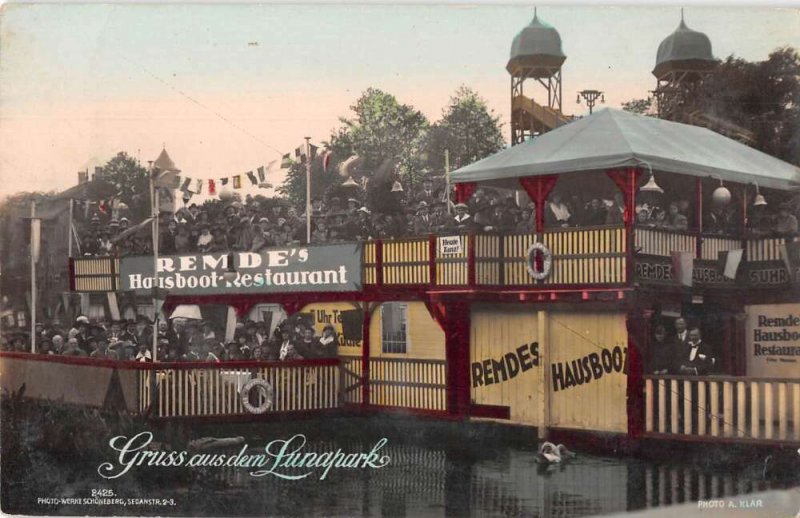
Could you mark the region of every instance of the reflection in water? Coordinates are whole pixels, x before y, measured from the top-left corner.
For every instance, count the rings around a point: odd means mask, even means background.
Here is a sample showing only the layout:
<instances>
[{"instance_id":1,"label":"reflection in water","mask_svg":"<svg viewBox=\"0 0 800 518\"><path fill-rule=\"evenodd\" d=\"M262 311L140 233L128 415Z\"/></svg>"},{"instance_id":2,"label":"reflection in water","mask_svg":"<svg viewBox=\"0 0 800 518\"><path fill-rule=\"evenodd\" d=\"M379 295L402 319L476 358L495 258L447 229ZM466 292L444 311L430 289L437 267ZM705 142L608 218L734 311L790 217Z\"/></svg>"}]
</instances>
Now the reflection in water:
<instances>
[{"instance_id":1,"label":"reflection in water","mask_svg":"<svg viewBox=\"0 0 800 518\"><path fill-rule=\"evenodd\" d=\"M125 476L112 480L101 479L96 472L99 462L75 455L61 460L46 457L26 458L27 466L21 466L13 476L4 476L4 496L15 495L10 508L7 498L2 509L26 514L208 516L521 516L584 516L611 513L745 494L798 483L797 469L782 480L765 481L766 464L757 462L748 469L712 469L693 462L694 456L675 456L679 461L667 463L577 453L578 457L558 464L536 463L537 446L523 437L513 446L511 434L479 430L473 425L381 418L335 418L284 423L239 425L208 424L203 430L193 424L171 432L165 427L153 430L156 440L168 442L184 436L246 436L252 454L262 453L265 445L275 439L288 439L300 432L310 437L302 452L369 452L383 436L389 440L380 453L390 456L391 462L382 469L334 469L321 481L322 467L314 470L301 480L283 480L270 475L254 479L247 468L221 467L194 468L137 466ZM96 489L111 489L120 498L174 499L174 506L97 507L89 505L37 504L39 496L87 497ZM287 471L300 476L309 469L295 468ZM240 449L234 447L223 452L235 456Z\"/></svg>"},{"instance_id":2,"label":"reflection in water","mask_svg":"<svg viewBox=\"0 0 800 518\"><path fill-rule=\"evenodd\" d=\"M764 481L759 469L732 472L706 471L687 465L654 463L632 459L621 459L579 454L577 458L561 464L544 465L535 463L535 451L511 447L480 451L479 457L473 452L452 448L433 448L389 443L384 452L393 458L389 466L380 470L334 470L326 480L320 481L316 473L301 481L283 481L271 477L254 479L243 469L221 468L212 481L197 489L200 493L227 485L227 492L237 492L235 512L241 514L273 513L303 515L327 514L365 516L437 516L492 515L515 516L585 516L639 509L749 493L768 489L774 485ZM309 444L305 451L327 451L341 448L346 451L368 451L372 444L352 442L342 443L318 442ZM203 508L190 503L187 511L203 513Z\"/></svg>"}]
</instances>

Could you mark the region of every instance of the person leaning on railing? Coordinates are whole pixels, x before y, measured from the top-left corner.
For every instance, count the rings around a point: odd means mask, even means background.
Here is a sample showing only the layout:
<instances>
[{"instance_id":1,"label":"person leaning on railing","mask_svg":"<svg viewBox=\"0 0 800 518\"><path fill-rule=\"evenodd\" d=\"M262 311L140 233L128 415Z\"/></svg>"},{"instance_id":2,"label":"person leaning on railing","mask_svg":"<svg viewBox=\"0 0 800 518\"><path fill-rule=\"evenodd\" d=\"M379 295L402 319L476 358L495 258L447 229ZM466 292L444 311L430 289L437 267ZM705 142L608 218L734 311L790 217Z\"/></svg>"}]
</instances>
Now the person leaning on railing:
<instances>
[{"instance_id":1,"label":"person leaning on railing","mask_svg":"<svg viewBox=\"0 0 800 518\"><path fill-rule=\"evenodd\" d=\"M688 342L683 349L679 358L679 366L678 371L680 374L701 375L707 375L714 369L716 362L709 346L702 341L700 329L695 327L688 331Z\"/></svg>"}]
</instances>

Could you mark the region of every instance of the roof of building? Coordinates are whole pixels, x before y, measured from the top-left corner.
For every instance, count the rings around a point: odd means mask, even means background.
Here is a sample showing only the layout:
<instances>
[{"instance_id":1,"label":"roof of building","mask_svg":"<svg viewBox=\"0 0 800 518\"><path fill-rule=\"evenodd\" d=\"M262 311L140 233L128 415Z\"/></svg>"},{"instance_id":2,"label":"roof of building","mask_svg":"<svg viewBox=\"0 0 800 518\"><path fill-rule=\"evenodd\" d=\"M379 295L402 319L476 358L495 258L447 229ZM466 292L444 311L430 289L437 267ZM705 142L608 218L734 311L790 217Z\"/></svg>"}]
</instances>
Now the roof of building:
<instances>
[{"instance_id":1,"label":"roof of building","mask_svg":"<svg viewBox=\"0 0 800 518\"><path fill-rule=\"evenodd\" d=\"M647 162L653 170L704 177L714 174L726 180L743 183L758 182L759 186L787 190L800 185L800 168L707 129L613 109L602 109L591 115L551 131L519 145L506 149L451 173L451 180L456 183L477 181L501 187L518 188L518 177L589 171L605 171L616 168L640 166Z\"/></svg>"}]
</instances>

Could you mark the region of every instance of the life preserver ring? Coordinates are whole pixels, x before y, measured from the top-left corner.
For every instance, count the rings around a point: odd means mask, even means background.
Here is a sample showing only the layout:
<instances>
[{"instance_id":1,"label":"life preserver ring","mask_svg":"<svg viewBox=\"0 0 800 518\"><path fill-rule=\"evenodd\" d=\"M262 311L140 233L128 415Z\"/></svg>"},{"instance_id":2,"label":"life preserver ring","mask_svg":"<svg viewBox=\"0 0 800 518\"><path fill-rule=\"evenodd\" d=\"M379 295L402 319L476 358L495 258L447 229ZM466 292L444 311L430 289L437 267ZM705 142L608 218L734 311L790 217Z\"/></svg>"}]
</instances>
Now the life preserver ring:
<instances>
[{"instance_id":1,"label":"life preserver ring","mask_svg":"<svg viewBox=\"0 0 800 518\"><path fill-rule=\"evenodd\" d=\"M273 406L273 388L269 382L261 378L253 378L244 384L240 391L240 397L242 405L247 412L253 414L263 414ZM261 405L255 406L250 403L250 392L255 387L259 387L259 389L264 395L264 400Z\"/></svg>"},{"instance_id":2,"label":"life preserver ring","mask_svg":"<svg viewBox=\"0 0 800 518\"><path fill-rule=\"evenodd\" d=\"M527 256L527 270L532 277L537 280L545 280L549 275L552 268L552 252L542 242L536 242L528 249ZM538 271L536 267L536 253L538 250L542 255L542 270Z\"/></svg>"}]
</instances>

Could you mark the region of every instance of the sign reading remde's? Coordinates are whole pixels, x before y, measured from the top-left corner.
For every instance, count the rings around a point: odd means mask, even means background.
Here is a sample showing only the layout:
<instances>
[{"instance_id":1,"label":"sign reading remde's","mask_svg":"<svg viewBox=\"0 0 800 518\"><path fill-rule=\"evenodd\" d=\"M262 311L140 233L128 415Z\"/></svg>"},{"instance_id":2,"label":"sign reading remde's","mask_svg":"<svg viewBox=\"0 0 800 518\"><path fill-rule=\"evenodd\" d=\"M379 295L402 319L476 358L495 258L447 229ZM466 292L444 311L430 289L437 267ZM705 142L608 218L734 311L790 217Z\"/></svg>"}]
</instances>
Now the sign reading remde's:
<instances>
[{"instance_id":1,"label":"sign reading remde's","mask_svg":"<svg viewBox=\"0 0 800 518\"><path fill-rule=\"evenodd\" d=\"M361 287L362 247L358 244L332 245L270 249L259 252L235 252L233 256L236 275L232 281L226 281L223 274L228 270L228 253L219 253L159 257L159 287L175 295L195 294L240 293L358 291ZM148 293L153 287L154 281L152 256L122 258L120 268L120 277L123 290L132 290L139 293Z\"/></svg>"}]
</instances>

